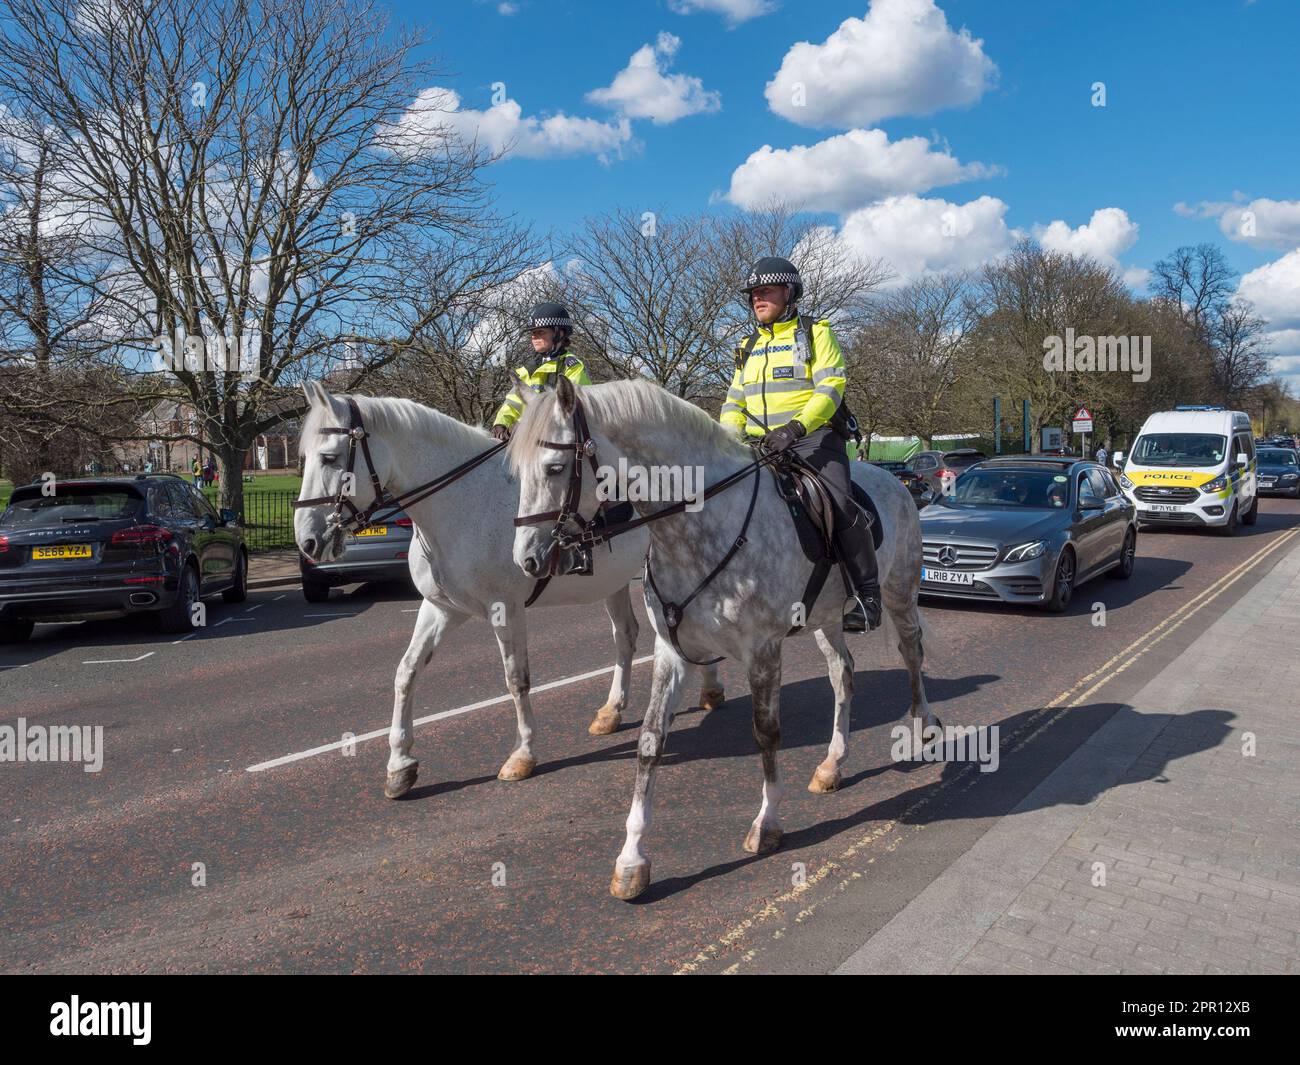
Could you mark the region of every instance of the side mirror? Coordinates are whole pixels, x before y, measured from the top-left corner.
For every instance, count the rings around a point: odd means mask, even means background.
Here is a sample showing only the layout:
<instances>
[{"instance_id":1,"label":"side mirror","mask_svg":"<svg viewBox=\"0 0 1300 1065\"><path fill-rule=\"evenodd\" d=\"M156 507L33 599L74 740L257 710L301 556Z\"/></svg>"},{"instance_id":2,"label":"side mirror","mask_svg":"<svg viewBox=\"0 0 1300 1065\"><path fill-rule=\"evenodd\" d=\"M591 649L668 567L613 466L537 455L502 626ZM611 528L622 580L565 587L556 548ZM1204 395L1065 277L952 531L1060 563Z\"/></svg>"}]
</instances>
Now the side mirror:
<instances>
[{"instance_id":1,"label":"side mirror","mask_svg":"<svg viewBox=\"0 0 1300 1065\"><path fill-rule=\"evenodd\" d=\"M1248 465L1248 455L1242 454L1237 456L1235 464L1240 467L1244 467Z\"/></svg>"},{"instance_id":2,"label":"side mirror","mask_svg":"<svg viewBox=\"0 0 1300 1065\"><path fill-rule=\"evenodd\" d=\"M1124 451L1117 451L1112 456L1112 464L1117 468L1121 468L1124 460Z\"/></svg>"},{"instance_id":3,"label":"side mirror","mask_svg":"<svg viewBox=\"0 0 1300 1065\"><path fill-rule=\"evenodd\" d=\"M1093 497L1088 497L1080 500L1079 507L1081 511L1092 511L1104 509L1104 501Z\"/></svg>"}]
</instances>

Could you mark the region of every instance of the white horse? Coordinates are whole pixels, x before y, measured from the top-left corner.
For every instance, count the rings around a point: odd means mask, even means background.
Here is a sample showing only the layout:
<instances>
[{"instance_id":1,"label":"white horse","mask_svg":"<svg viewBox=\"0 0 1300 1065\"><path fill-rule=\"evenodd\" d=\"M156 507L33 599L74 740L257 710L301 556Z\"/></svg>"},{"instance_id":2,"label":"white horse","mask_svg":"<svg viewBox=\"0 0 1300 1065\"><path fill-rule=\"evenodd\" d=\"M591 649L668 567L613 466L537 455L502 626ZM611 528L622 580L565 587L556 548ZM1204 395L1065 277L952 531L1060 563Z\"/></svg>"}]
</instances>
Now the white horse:
<instances>
[{"instance_id":1,"label":"white horse","mask_svg":"<svg viewBox=\"0 0 1300 1065\"><path fill-rule=\"evenodd\" d=\"M415 532L409 556L410 574L423 598L410 643L397 669L385 795L395 799L410 790L417 777L418 761L411 756L414 680L448 632L473 616L490 622L517 714L517 745L497 775L504 780L524 780L535 768L525 605L536 584L512 564L510 522L517 509L518 487L499 453L435 494L405 507ZM389 495L396 496L431 481L494 446L490 434L407 399L352 397L362 417L375 476ZM629 581L640 572L648 538L640 533L600 553L594 576L556 576L531 610L603 601L613 626L617 657L608 698L588 728L596 736L616 731L627 705L629 678L638 630L628 591ZM321 429L351 425L347 397L330 395L317 381L303 385L309 404L299 440L304 472L300 499L337 496L347 462L348 436ZM330 562L342 553L342 535L327 525L331 506L325 503L298 509L293 526L298 547L310 560ZM375 495L363 451L356 449L354 490L348 497L358 510L369 506ZM704 673L700 705L713 710L726 699L714 668Z\"/></svg>"},{"instance_id":2,"label":"white horse","mask_svg":"<svg viewBox=\"0 0 1300 1065\"><path fill-rule=\"evenodd\" d=\"M783 790L777 768L782 641L801 614L803 593L813 567L800 549L787 507L766 472L757 471L761 480L744 546L684 610L678 630L682 655L670 641L659 593L678 605L699 587L740 535L754 486L748 478L713 496L703 507L649 522L653 584L645 584L646 606L657 636L651 696L641 727L635 788L624 847L616 862L610 891L619 898L633 898L648 887L651 866L641 842L650 825L654 775L673 716L682 701L687 660L723 656L741 663L751 684L754 733L761 753L764 777L761 808L744 841L744 849L755 854L778 847L782 834L777 812ZM576 389L563 379L555 392L530 401L506 453L520 480L520 515L551 511L563 493L576 452L547 446L547 442L570 444L578 438L575 409L579 403L600 464L611 467L626 462L649 473L702 467L709 486L742 469L754 456L733 434L695 407L646 381L617 382ZM911 712L928 738L939 722L927 704L922 675L922 629L917 605L922 549L918 518L909 493L893 475L871 464L853 463L853 479L867 490L879 512L884 539L878 557L883 601L911 682ZM836 699L832 743L808 788L818 792L833 791L840 782L850 718L854 666L840 627L844 598L840 576L833 570L802 631L813 631L826 658ZM525 524L516 531L514 558L522 570L535 572L543 560L550 529ZM664 503L634 503L643 516L664 508ZM594 492L584 483L582 513L594 505Z\"/></svg>"}]
</instances>

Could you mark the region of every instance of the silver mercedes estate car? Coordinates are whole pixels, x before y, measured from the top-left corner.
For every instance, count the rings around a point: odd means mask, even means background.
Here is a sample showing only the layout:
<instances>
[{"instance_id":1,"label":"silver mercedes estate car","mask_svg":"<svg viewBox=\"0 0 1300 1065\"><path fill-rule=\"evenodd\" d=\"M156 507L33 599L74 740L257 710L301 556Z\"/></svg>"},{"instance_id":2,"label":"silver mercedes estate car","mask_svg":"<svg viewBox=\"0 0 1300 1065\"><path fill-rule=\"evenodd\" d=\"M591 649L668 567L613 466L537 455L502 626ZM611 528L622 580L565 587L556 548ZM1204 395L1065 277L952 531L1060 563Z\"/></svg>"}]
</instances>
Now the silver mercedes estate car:
<instances>
[{"instance_id":1,"label":"silver mercedes estate car","mask_svg":"<svg viewBox=\"0 0 1300 1065\"><path fill-rule=\"evenodd\" d=\"M1076 586L1103 573L1126 580L1134 570L1137 529L1135 507L1124 495L1110 472L1097 463L1065 457L1014 456L985 460L970 467L955 481L950 492L920 511L924 558L920 590L923 595L1037 605L1056 613L1067 609Z\"/></svg>"}]
</instances>

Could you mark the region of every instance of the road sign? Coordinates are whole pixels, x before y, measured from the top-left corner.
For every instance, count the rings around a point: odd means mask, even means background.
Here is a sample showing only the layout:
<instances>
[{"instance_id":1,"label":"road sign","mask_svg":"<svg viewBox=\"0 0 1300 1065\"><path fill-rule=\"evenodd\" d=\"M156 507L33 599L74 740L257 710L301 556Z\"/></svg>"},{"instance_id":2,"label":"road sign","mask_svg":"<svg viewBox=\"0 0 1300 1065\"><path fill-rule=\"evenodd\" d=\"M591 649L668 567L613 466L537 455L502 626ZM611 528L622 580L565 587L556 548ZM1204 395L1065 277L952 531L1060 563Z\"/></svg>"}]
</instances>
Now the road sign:
<instances>
[{"instance_id":1,"label":"road sign","mask_svg":"<svg viewBox=\"0 0 1300 1065\"><path fill-rule=\"evenodd\" d=\"M1074 415L1072 427L1074 433L1078 434L1083 433L1091 433L1093 430L1093 417L1090 411L1086 408L1080 408Z\"/></svg>"}]
</instances>

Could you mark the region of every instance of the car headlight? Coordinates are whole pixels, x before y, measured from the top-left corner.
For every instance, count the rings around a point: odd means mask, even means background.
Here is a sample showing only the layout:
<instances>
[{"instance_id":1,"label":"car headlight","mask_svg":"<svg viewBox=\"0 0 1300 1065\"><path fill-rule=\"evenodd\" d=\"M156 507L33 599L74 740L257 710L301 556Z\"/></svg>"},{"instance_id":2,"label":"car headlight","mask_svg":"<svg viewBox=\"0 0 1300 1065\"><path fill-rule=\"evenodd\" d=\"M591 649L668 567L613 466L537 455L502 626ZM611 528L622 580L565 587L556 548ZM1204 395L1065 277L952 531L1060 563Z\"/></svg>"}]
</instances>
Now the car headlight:
<instances>
[{"instance_id":1,"label":"car headlight","mask_svg":"<svg viewBox=\"0 0 1300 1065\"><path fill-rule=\"evenodd\" d=\"M1040 557L1046 549L1047 545L1046 541L1041 540L1014 546L1008 550L1003 560L1009 563L1027 561Z\"/></svg>"},{"instance_id":2,"label":"car headlight","mask_svg":"<svg viewBox=\"0 0 1300 1065\"><path fill-rule=\"evenodd\" d=\"M1121 472L1119 476L1119 480L1122 487L1126 490L1133 490L1135 487L1134 483L1123 473Z\"/></svg>"},{"instance_id":3,"label":"car headlight","mask_svg":"<svg viewBox=\"0 0 1300 1065\"><path fill-rule=\"evenodd\" d=\"M1291 481L1296 480L1299 475L1297 474L1292 473L1281 475L1279 479L1282 481Z\"/></svg>"},{"instance_id":4,"label":"car headlight","mask_svg":"<svg viewBox=\"0 0 1300 1065\"><path fill-rule=\"evenodd\" d=\"M1226 489L1228 484L1228 480L1227 475L1222 475L1200 486L1200 492L1207 494L1216 494Z\"/></svg>"}]
</instances>

